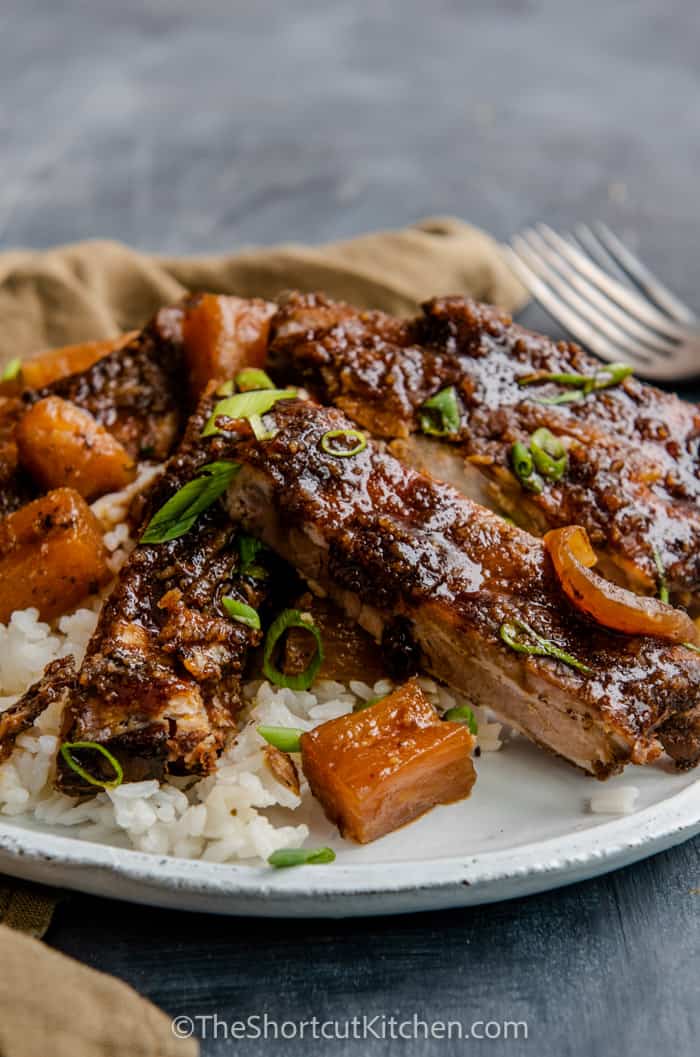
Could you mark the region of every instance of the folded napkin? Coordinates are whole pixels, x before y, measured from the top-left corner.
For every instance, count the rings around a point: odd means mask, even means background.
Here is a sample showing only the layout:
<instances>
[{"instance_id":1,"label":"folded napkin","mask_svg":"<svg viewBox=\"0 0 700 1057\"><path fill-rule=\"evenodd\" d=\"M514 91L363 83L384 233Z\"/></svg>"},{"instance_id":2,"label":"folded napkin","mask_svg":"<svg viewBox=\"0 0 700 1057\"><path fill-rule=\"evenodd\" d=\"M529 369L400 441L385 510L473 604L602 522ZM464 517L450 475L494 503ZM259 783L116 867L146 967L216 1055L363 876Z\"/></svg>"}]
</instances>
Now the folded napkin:
<instances>
[{"instance_id":1,"label":"folded napkin","mask_svg":"<svg viewBox=\"0 0 700 1057\"><path fill-rule=\"evenodd\" d=\"M514 312L526 302L527 294L508 268L494 239L475 228L452 218L434 218L400 231L375 233L317 248L293 245L248 250L219 257L171 258L143 254L115 242L93 241L42 251L14 250L0 254L0 367L15 357L25 357L44 348L109 337L141 326L158 307L177 300L187 289L271 297L284 289L317 290L366 308L376 308L402 315L414 313L422 301L433 295L465 294ZM121 982L77 964L33 940L0 925L0 1054L5 1057L171 1057L197 1054L196 1042L174 1040L167 1017ZM0 879L0 921L39 938L46 931L58 893Z\"/></svg>"},{"instance_id":2,"label":"folded napkin","mask_svg":"<svg viewBox=\"0 0 700 1057\"><path fill-rule=\"evenodd\" d=\"M169 1017L139 995L122 981L86 967L19 932L0 926L0 949L2 961L0 976L0 1054L4 1057L158 1057L197 1057L197 1041L179 1039L174 1036Z\"/></svg>"},{"instance_id":3,"label":"folded napkin","mask_svg":"<svg viewBox=\"0 0 700 1057\"><path fill-rule=\"evenodd\" d=\"M364 308L376 308L402 315L414 313L421 301L433 295L468 294L512 311L524 305L528 295L506 265L495 240L481 231L456 219L434 218L399 231L375 233L317 248L290 244L214 257L169 258L144 254L112 241L83 242L46 251L13 250L0 255L0 364L47 347L109 337L139 327L159 307L177 299L188 289L271 298L283 289L320 290Z\"/></svg>"}]
</instances>

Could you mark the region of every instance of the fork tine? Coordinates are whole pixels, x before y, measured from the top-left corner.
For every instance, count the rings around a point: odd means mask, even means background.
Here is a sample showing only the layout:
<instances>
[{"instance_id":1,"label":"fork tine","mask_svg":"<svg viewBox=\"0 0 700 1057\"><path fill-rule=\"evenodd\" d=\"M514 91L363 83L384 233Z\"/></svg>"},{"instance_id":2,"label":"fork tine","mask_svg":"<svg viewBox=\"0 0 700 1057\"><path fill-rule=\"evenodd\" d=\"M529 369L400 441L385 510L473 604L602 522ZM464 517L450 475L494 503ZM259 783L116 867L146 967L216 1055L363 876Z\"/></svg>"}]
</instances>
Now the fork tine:
<instances>
[{"instance_id":1,"label":"fork tine","mask_svg":"<svg viewBox=\"0 0 700 1057\"><path fill-rule=\"evenodd\" d=\"M623 358L622 351L558 297L520 257L511 247L505 246L503 250L512 268L524 284L550 315L581 342L607 362L618 362Z\"/></svg>"},{"instance_id":2,"label":"fork tine","mask_svg":"<svg viewBox=\"0 0 700 1057\"><path fill-rule=\"evenodd\" d=\"M601 267L624 285L631 289L636 289L630 277L612 256L589 227L583 224L579 224L575 226L573 234L578 243ZM572 237L568 240L573 242Z\"/></svg>"},{"instance_id":3,"label":"fork tine","mask_svg":"<svg viewBox=\"0 0 700 1057\"><path fill-rule=\"evenodd\" d=\"M566 290L561 287L561 277L586 299L579 304L573 303L587 317L593 319L593 312L597 309L605 316L625 332L620 341L626 336L634 337L645 346L644 351L664 356L672 355L677 349L677 344L667 340L620 308L587 279L579 273L559 254L546 243L536 231L529 229L520 235L537 254L553 267L558 274L544 276L550 284L556 287L562 296L566 297ZM602 330L606 329L606 319L594 319Z\"/></svg>"},{"instance_id":4,"label":"fork tine","mask_svg":"<svg viewBox=\"0 0 700 1057\"><path fill-rule=\"evenodd\" d=\"M598 222L595 226L595 234L601 242L620 263L651 299L678 322L692 324L698 322L695 314L652 274L649 270L604 223Z\"/></svg>"},{"instance_id":5,"label":"fork tine","mask_svg":"<svg viewBox=\"0 0 700 1057\"><path fill-rule=\"evenodd\" d=\"M513 247L523 261L560 296L563 301L591 326L595 327L600 334L615 344L618 349L627 358L634 355L641 363L648 363L650 358L647 350L634 340L614 322L583 297L543 259L529 246L524 236L516 236L512 242Z\"/></svg>"},{"instance_id":6,"label":"fork tine","mask_svg":"<svg viewBox=\"0 0 700 1057\"><path fill-rule=\"evenodd\" d=\"M688 329L665 316L647 300L636 291L628 288L607 274L582 251L565 240L545 224L537 224L537 231L543 238L557 249L568 261L621 306L666 337L684 340L688 337Z\"/></svg>"}]
</instances>

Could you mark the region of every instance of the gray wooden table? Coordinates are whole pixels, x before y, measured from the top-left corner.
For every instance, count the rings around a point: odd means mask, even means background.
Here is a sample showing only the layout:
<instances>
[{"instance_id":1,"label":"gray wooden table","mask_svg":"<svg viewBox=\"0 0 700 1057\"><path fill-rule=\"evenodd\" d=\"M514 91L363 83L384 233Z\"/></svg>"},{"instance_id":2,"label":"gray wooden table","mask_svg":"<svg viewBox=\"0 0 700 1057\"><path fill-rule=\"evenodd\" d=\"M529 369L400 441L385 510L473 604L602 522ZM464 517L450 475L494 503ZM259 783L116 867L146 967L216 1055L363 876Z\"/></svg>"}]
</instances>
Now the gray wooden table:
<instances>
[{"instance_id":1,"label":"gray wooden table","mask_svg":"<svg viewBox=\"0 0 700 1057\"><path fill-rule=\"evenodd\" d=\"M700 310L698 180L700 170L699 7L696 0L474 0L383 0L271 2L267 0L0 0L0 245L44 245L93 236L111 236L154 251L204 251L288 239L319 241L448 211L474 221L502 238L540 218L559 225L602 217L631 240L677 291ZM211 1037L203 1054L430 1053L651 1056L663 1048L681 1057L697 1054L700 935L700 842L696 841L622 872L543 896L468 911L346 922L262 922L181 915L74 896L57 913L48 942L96 967L119 975L171 1012L233 1019L266 1012L280 1019L341 1019L354 1015L528 1021L529 1041L232 1042ZM527 321L552 327L533 309Z\"/></svg>"}]
</instances>

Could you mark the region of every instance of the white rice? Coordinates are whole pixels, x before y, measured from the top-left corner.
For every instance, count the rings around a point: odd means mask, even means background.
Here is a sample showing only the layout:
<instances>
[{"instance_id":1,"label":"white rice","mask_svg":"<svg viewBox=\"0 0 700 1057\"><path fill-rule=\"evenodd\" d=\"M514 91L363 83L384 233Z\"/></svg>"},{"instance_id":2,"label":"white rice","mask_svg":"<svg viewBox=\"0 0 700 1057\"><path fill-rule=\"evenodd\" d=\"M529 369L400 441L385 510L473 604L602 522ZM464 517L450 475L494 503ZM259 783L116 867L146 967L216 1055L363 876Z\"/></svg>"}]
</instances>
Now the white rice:
<instances>
[{"instance_id":1,"label":"white rice","mask_svg":"<svg viewBox=\"0 0 700 1057\"><path fill-rule=\"evenodd\" d=\"M299 796L278 781L268 767L264 741L255 729L260 724L308 729L352 711L355 704L390 692L393 683L383 679L372 685L353 679L348 686L327 680L316 683L310 693L274 687L269 682L250 682L244 689L245 704L238 736L222 756L214 775L200 780L180 779L127 783L82 802L53 790L61 717L56 705L46 710L31 728L19 736L11 756L0 767L0 814L30 816L44 824L69 827L80 837L131 846L142 851L219 862L265 859L276 849L301 845L309 835L308 819L313 810L313 799L300 771L301 787ZM0 625L0 712L9 706L38 678L48 662L71 654L79 665L96 624L101 598L61 618L52 625L40 621L36 608L14 612L8 625ZM132 497L150 481L159 468L147 468L127 491L99 499L92 507L103 526L113 572L118 572L134 545L124 520ZM478 743L482 752L500 749L501 724L491 722L485 711L474 709L479 725ZM420 679L421 687L441 712L466 702L430 679Z\"/></svg>"},{"instance_id":2,"label":"white rice","mask_svg":"<svg viewBox=\"0 0 700 1057\"><path fill-rule=\"evenodd\" d=\"M603 787L592 796L589 801L589 809L591 813L613 815L620 815L631 814L634 810L639 794L639 789L634 786L618 786L612 785Z\"/></svg>"}]
</instances>

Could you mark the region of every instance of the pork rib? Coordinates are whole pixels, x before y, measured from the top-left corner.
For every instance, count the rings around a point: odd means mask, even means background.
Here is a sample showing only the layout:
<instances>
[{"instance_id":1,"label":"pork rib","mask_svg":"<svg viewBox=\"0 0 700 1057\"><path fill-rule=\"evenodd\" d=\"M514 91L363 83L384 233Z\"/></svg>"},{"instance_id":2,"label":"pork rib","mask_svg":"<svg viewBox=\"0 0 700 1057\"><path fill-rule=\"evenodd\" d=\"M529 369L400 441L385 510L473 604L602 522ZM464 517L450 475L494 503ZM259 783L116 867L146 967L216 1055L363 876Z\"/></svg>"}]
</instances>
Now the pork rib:
<instances>
[{"instance_id":1,"label":"pork rib","mask_svg":"<svg viewBox=\"0 0 700 1057\"><path fill-rule=\"evenodd\" d=\"M468 496L514 518L521 526L537 534L567 524L584 525L599 555L602 573L641 593L656 593L660 562L675 602L700 610L700 415L697 407L631 378L574 402L551 406L537 401L563 392L560 384L521 386L518 381L535 372L571 372L591 376L602 367L575 345L551 340L524 330L494 308L459 298L436 299L425 304L423 316L409 322L328 301L320 295L292 295L273 318L270 366L281 381L305 384L322 403L332 402L374 434L394 442L392 450L404 461L458 487ZM526 442L542 426L564 440L569 449L569 469L562 480L546 483L541 495L524 490L512 471L510 455L514 441ZM458 392L460 424L456 432L439 440L421 433L419 409L427 399L450 385Z\"/></svg>"},{"instance_id":2,"label":"pork rib","mask_svg":"<svg viewBox=\"0 0 700 1057\"><path fill-rule=\"evenodd\" d=\"M161 776L166 771L177 774L207 774L213 769L217 757L235 729L235 717L242 704L241 683L250 648L259 641L260 632L228 617L222 607L222 596L230 596L257 609L266 597L265 580L248 575L241 565L238 542L239 532L218 502L200 516L194 527L180 538L156 544L139 544L130 556L101 612L98 626L90 642L65 717L63 740L96 742L108 748L122 762L127 780ZM149 497L145 521L194 476L212 456L197 443L212 404L207 396L191 420L183 443ZM84 785L63 761L59 761L57 787L68 792L86 791ZM109 764L95 753L90 769L109 777Z\"/></svg>"},{"instance_id":3,"label":"pork rib","mask_svg":"<svg viewBox=\"0 0 700 1057\"><path fill-rule=\"evenodd\" d=\"M642 763L655 759L665 745L683 767L696 763L700 751L697 736L664 738L664 724L678 724L680 714L691 718L700 703L700 658L690 650L654 639L618 635L583 620L563 595L541 542L448 487L411 470L373 443L349 459L326 454L319 443L328 430L349 429L353 424L340 411L297 400L284 400L264 420L273 438L261 441L241 432L235 454L242 465L226 496L227 511L299 570L313 588L324 590L404 664L404 674L420 666L500 716L539 743L601 778L620 770L627 761ZM499 636L504 622L522 621L592 670L586 673L554 659L515 652Z\"/></svg>"}]
</instances>

